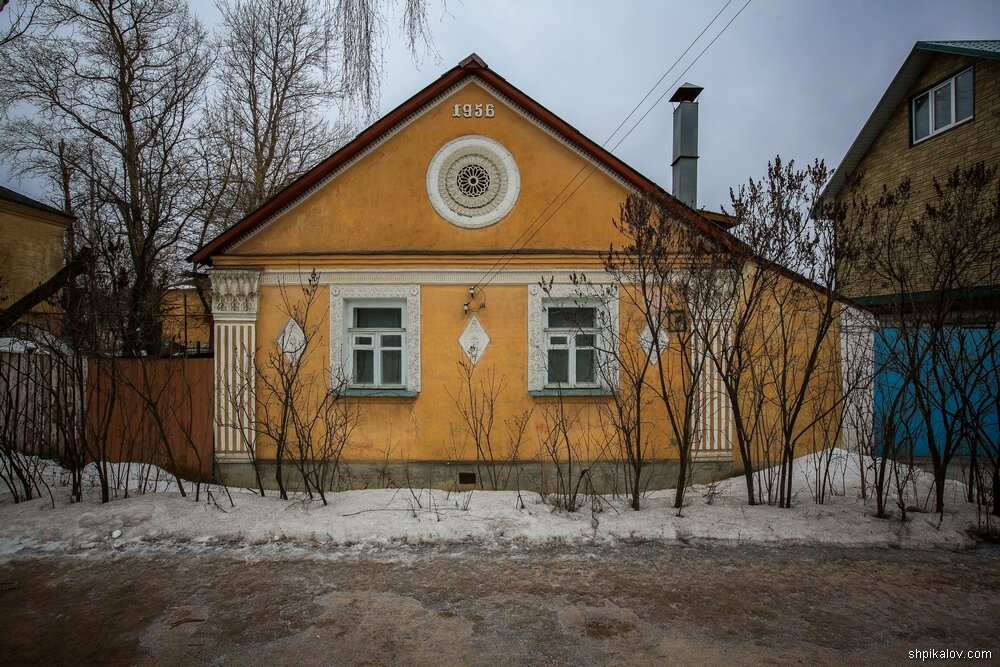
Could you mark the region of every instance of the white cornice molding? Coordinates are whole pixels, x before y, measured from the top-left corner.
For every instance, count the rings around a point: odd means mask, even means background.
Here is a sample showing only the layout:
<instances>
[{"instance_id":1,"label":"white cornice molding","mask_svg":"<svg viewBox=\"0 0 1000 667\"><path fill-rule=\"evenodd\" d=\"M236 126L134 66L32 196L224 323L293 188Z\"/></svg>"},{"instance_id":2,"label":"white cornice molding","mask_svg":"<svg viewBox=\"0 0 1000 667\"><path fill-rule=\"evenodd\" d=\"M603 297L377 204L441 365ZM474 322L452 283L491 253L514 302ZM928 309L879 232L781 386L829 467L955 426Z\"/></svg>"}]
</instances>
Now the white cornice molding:
<instances>
[{"instance_id":1,"label":"white cornice molding","mask_svg":"<svg viewBox=\"0 0 1000 667\"><path fill-rule=\"evenodd\" d=\"M489 268L478 269L332 269L315 271L320 285L378 285L419 284L424 285L443 284L447 285L460 284L476 284L489 273ZM615 282L613 278L601 269L563 268L557 269L506 269L498 273L490 280L490 284L527 285L536 285L544 278L558 284L572 284L570 274L585 275L589 281L596 284L611 284ZM312 273L311 269L295 270L267 270L260 276L260 286L279 286L305 284Z\"/></svg>"}]
</instances>

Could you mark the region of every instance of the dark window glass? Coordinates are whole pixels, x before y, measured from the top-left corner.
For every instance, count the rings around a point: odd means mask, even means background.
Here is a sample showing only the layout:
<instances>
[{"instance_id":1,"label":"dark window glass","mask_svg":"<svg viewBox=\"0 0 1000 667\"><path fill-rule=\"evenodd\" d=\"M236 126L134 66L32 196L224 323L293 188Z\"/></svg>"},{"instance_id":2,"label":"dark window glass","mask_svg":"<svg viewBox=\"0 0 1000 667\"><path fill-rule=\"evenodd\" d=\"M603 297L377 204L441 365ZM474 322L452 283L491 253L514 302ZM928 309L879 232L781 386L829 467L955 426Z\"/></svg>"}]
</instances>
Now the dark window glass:
<instances>
[{"instance_id":1,"label":"dark window glass","mask_svg":"<svg viewBox=\"0 0 1000 667\"><path fill-rule=\"evenodd\" d=\"M354 377L355 384L374 384L374 351L369 349L367 350L355 350L353 359Z\"/></svg>"},{"instance_id":2,"label":"dark window glass","mask_svg":"<svg viewBox=\"0 0 1000 667\"><path fill-rule=\"evenodd\" d=\"M552 328L591 328L595 326L596 314L596 308L572 308L554 307L548 309L548 326Z\"/></svg>"},{"instance_id":3,"label":"dark window glass","mask_svg":"<svg viewBox=\"0 0 1000 667\"><path fill-rule=\"evenodd\" d=\"M354 327L359 328L402 328L401 308L375 308L363 307L354 309L355 317Z\"/></svg>"},{"instance_id":4,"label":"dark window glass","mask_svg":"<svg viewBox=\"0 0 1000 667\"><path fill-rule=\"evenodd\" d=\"M929 103L930 97L928 92L914 99L913 106L914 141L918 141L930 135L930 105Z\"/></svg>"},{"instance_id":5,"label":"dark window glass","mask_svg":"<svg viewBox=\"0 0 1000 667\"><path fill-rule=\"evenodd\" d=\"M402 350L383 350L381 354L381 364L382 384L389 385L397 385L402 384L401 364Z\"/></svg>"},{"instance_id":6,"label":"dark window glass","mask_svg":"<svg viewBox=\"0 0 1000 667\"><path fill-rule=\"evenodd\" d=\"M958 75L955 79L956 109L955 115L957 122L973 117L974 84L972 69Z\"/></svg>"},{"instance_id":7,"label":"dark window glass","mask_svg":"<svg viewBox=\"0 0 1000 667\"><path fill-rule=\"evenodd\" d=\"M564 349L549 350L548 361L548 380L549 384L566 383L570 380L568 374L569 368L569 350Z\"/></svg>"},{"instance_id":8,"label":"dark window glass","mask_svg":"<svg viewBox=\"0 0 1000 667\"><path fill-rule=\"evenodd\" d=\"M576 349L576 383L595 383L595 350L591 349Z\"/></svg>"},{"instance_id":9,"label":"dark window glass","mask_svg":"<svg viewBox=\"0 0 1000 667\"><path fill-rule=\"evenodd\" d=\"M952 86L950 82L934 91L934 130L936 131L952 124L952 98L951 96Z\"/></svg>"}]
</instances>

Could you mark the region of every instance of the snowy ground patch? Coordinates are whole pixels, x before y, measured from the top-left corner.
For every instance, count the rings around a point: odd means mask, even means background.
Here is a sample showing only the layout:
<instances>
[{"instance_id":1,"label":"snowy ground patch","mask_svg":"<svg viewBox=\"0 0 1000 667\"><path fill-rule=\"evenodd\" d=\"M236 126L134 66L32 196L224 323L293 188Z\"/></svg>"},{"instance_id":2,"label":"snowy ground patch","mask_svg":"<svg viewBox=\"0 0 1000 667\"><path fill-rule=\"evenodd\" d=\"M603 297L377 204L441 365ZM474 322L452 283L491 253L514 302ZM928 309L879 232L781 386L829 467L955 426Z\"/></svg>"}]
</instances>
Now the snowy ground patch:
<instances>
[{"instance_id":1,"label":"snowy ground patch","mask_svg":"<svg viewBox=\"0 0 1000 667\"><path fill-rule=\"evenodd\" d=\"M199 501L181 497L172 476L148 466L116 464L117 499L101 505L94 468L85 473L85 502L69 504L68 477L56 464L46 464L44 473L56 506L47 497L17 504L0 496L0 559L10 558L21 551L75 551L93 548L118 548L167 543L255 545L281 544L375 547L408 544L480 544L509 545L611 544L622 541L677 543L713 542L735 544L874 546L959 549L975 544L968 531L976 522L975 508L963 500L964 484L950 482L946 515L912 511L906 523L875 518L873 504L860 499L860 458L837 449L833 454L832 492L823 505L815 504L809 489L816 489L816 454L796 460L793 482L796 500L792 509L747 504L744 478L735 478L712 485L691 487L681 514L673 506L674 491L658 491L646 495L638 512L630 509L625 499L605 497L575 513L559 512L535 493L475 491L461 493L422 489L359 490L328 494L329 506L301 497L283 501L272 495L262 498L248 490L211 486ZM913 484L915 498L926 497L931 476L916 470Z\"/></svg>"}]
</instances>

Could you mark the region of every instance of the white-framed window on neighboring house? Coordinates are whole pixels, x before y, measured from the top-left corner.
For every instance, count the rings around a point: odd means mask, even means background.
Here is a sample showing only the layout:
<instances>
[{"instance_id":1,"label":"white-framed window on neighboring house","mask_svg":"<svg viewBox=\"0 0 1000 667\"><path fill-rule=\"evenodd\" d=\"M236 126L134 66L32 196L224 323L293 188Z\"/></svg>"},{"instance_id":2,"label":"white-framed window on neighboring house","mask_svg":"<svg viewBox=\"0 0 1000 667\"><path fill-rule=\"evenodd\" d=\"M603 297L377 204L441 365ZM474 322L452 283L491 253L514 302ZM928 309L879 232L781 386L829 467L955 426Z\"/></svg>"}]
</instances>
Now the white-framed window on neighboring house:
<instances>
[{"instance_id":1,"label":"white-framed window on neighboring house","mask_svg":"<svg viewBox=\"0 0 1000 667\"><path fill-rule=\"evenodd\" d=\"M349 386L359 388L400 388L406 385L406 301L390 301L360 300L346 302L348 328L347 335Z\"/></svg>"},{"instance_id":2,"label":"white-framed window on neighboring house","mask_svg":"<svg viewBox=\"0 0 1000 667\"><path fill-rule=\"evenodd\" d=\"M601 311L596 303L580 302L565 300L551 300L545 303L545 318L544 338L546 365L546 388L599 388L601 384L600 364L601 334Z\"/></svg>"},{"instance_id":3,"label":"white-framed window on neighboring house","mask_svg":"<svg viewBox=\"0 0 1000 667\"><path fill-rule=\"evenodd\" d=\"M913 97L911 101L911 142L915 144L947 130L972 118L974 114L974 70L970 67L924 91Z\"/></svg>"}]
</instances>

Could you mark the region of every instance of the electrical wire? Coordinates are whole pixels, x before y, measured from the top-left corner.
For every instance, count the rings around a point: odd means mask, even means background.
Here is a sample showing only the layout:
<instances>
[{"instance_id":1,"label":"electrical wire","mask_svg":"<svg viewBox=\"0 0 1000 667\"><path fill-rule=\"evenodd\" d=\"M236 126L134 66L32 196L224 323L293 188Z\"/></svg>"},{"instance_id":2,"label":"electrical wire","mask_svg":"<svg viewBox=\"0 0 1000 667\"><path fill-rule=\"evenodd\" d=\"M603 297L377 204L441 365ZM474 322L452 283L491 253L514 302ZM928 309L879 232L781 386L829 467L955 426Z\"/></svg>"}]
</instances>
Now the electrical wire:
<instances>
[{"instance_id":1,"label":"electrical wire","mask_svg":"<svg viewBox=\"0 0 1000 667\"><path fill-rule=\"evenodd\" d=\"M574 176L544 208L514 242L508 251L503 254L474 286L473 290L489 285L510 262L518 251L523 249L585 183L598 167L588 156L586 162ZM695 58L653 104L609 150L614 151L623 142L667 95L687 72L697 63L704 54L726 31L753 0L748 0ZM671 71L690 50L733 1L729 0L657 82L601 146L604 147L635 113ZM542 222L538 227L532 230L546 212L589 166L591 170L584 178ZM517 247L519 242L530 230L531 234Z\"/></svg>"}]
</instances>

